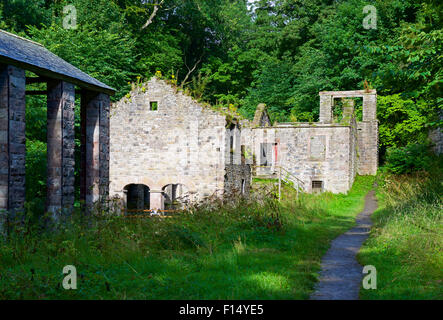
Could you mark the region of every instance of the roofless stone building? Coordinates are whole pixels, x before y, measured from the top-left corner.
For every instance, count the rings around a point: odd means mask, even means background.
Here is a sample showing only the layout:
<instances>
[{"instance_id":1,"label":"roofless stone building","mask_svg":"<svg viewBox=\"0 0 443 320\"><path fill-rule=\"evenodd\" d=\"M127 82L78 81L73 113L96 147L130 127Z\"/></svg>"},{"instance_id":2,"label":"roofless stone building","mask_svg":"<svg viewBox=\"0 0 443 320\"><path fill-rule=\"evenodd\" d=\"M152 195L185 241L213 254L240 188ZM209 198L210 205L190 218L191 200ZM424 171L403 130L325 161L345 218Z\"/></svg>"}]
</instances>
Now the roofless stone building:
<instances>
[{"instance_id":1,"label":"roofless stone building","mask_svg":"<svg viewBox=\"0 0 443 320\"><path fill-rule=\"evenodd\" d=\"M0 30L0 211L7 212L11 215L24 208L25 196L25 128L26 124L25 113L26 104L25 99L26 95L47 95L47 189L47 208L56 219L63 210L69 211L74 205L74 146L74 115L75 93L81 94L81 195L87 206L107 198L109 189L109 121L110 95L114 94L115 90L86 74L52 53L37 43ZM26 91L26 84L47 83L47 91ZM26 78L25 69L39 76Z\"/></svg>"},{"instance_id":2,"label":"roofless stone building","mask_svg":"<svg viewBox=\"0 0 443 320\"><path fill-rule=\"evenodd\" d=\"M169 209L174 202L198 202L213 195L229 196L234 192L248 195L253 175L268 178L283 175L285 180L306 192L327 191L344 194L351 188L356 175L376 175L378 163L378 122L376 118L376 90L329 92L320 92L320 121L316 123L271 123L264 104L258 105L253 122L230 116L202 105L164 81L154 77L149 81L134 87L130 94L111 107L110 170L110 195L121 198L129 209ZM334 107L337 99L345 99L341 120L334 119ZM354 110L355 99L362 99L362 121L357 121Z\"/></svg>"},{"instance_id":3,"label":"roofless stone building","mask_svg":"<svg viewBox=\"0 0 443 320\"><path fill-rule=\"evenodd\" d=\"M200 104L164 81L153 77L149 82L135 87L128 96L113 105L111 109L110 138L110 195L122 199L129 209L174 209L190 202L195 203L212 196L217 197L235 192L243 194L249 193L251 178L251 168L236 150L240 150L241 134L246 123L239 120Z\"/></svg>"},{"instance_id":4,"label":"roofless stone building","mask_svg":"<svg viewBox=\"0 0 443 320\"><path fill-rule=\"evenodd\" d=\"M378 121L376 117L376 90L357 90L348 91L320 92L320 113L319 122L305 123L301 122L281 123L270 125L269 118L263 105L258 107L254 120L254 124L250 130L243 130L243 135L250 143L255 158L256 164L260 166L256 171L256 175L276 175L282 167L284 175L288 174L288 180L297 185L306 192L314 192L329 191L335 193L345 193L352 187L356 174L363 175L375 175L378 167ZM355 99L361 99L362 109L362 120L358 121L355 110ZM343 105L340 117L334 117L334 109L338 108L337 99L342 99Z\"/></svg>"}]
</instances>

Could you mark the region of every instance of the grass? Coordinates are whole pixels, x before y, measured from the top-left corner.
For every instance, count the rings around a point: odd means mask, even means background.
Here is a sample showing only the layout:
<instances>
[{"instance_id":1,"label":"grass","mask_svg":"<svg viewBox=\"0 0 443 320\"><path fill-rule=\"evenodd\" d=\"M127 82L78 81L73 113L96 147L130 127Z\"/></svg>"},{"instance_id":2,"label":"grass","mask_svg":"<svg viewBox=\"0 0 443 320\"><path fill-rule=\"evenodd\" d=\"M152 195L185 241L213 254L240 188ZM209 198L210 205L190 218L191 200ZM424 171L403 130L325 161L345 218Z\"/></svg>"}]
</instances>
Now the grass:
<instances>
[{"instance_id":1,"label":"grass","mask_svg":"<svg viewBox=\"0 0 443 320\"><path fill-rule=\"evenodd\" d=\"M169 219L147 218L131 219L98 213L91 221L75 216L69 226L57 232L42 231L37 225L17 227L8 241L0 244L0 299L304 299L308 298L317 280L321 258L334 238L354 225L354 217L362 210L366 193L372 188L373 177L357 177L352 189L347 195L339 194L302 195L295 201L295 192L283 186L283 201L279 203L272 199L255 194L253 201L239 200L231 205L214 203L210 206ZM61 285L63 278L62 270L65 265L75 265L78 275L78 290L64 290ZM256 186L262 190L260 183L269 186L271 182L257 181Z\"/></svg>"},{"instance_id":2,"label":"grass","mask_svg":"<svg viewBox=\"0 0 443 320\"><path fill-rule=\"evenodd\" d=\"M361 264L366 265L374 265L377 270L377 290L367 290L361 289L360 295L362 299L443 299L443 240L442 175L441 170L434 170L432 175L424 173L403 176L385 175L380 178L381 183L377 190L377 196L379 203L379 208L373 215L374 225L370 237L363 247L358 257Z\"/></svg>"}]
</instances>

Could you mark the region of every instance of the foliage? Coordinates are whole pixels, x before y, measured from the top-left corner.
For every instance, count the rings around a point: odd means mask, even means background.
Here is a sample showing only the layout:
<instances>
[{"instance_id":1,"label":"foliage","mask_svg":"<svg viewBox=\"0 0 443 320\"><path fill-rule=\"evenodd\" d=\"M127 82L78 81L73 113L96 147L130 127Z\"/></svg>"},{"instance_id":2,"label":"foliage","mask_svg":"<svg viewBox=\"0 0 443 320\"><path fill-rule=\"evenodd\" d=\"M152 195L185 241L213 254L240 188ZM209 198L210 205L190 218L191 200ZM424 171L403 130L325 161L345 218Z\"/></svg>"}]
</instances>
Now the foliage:
<instances>
[{"instance_id":1,"label":"foliage","mask_svg":"<svg viewBox=\"0 0 443 320\"><path fill-rule=\"evenodd\" d=\"M388 147L401 147L409 144L418 143L426 141L427 133L426 123L427 123L426 111L429 106L423 101L415 101L411 99L403 99L399 93L392 95L378 97L377 110L377 117L381 122L379 127L380 145L383 151Z\"/></svg>"},{"instance_id":2,"label":"foliage","mask_svg":"<svg viewBox=\"0 0 443 320\"><path fill-rule=\"evenodd\" d=\"M377 269L377 290L367 290L361 289L360 294L363 299L442 299L443 287L442 283L443 257L442 174L441 167L432 169L432 174L422 172L411 175L398 175L386 174L379 177L379 186L377 192L377 198L379 202L379 208L374 215L374 223L369 240L363 246L358 256L359 262L363 265L374 265Z\"/></svg>"},{"instance_id":3,"label":"foliage","mask_svg":"<svg viewBox=\"0 0 443 320\"><path fill-rule=\"evenodd\" d=\"M434 159L429 149L429 145L419 144L411 144L404 147L397 148L391 147L393 148L388 149L385 168L390 172L396 174L402 174L410 172L419 171L426 171L430 170Z\"/></svg>"},{"instance_id":4,"label":"foliage","mask_svg":"<svg viewBox=\"0 0 443 320\"><path fill-rule=\"evenodd\" d=\"M313 290L322 257L335 237L353 225L355 217L363 208L363 199L373 183L373 177L358 177L349 195L341 194L307 195L295 202L295 191L290 188L284 188L284 202L278 203L274 198L255 193L252 200L233 199L229 202L210 203L205 207L178 215L168 219L141 217L133 218L104 214L98 211L89 219L79 212L57 230L43 230L42 225L37 222L16 225L7 242L0 242L0 299L307 299ZM78 290L66 290L62 288L63 268L67 265L75 265L78 276Z\"/></svg>"},{"instance_id":5,"label":"foliage","mask_svg":"<svg viewBox=\"0 0 443 320\"><path fill-rule=\"evenodd\" d=\"M68 30L63 28L57 24L53 24L40 30L36 27L30 27L28 31L31 37L44 45L51 51L92 76L111 86L115 87L118 91L115 99L121 98L127 89L127 82L131 79L135 55L133 48L134 42L128 35L114 34L108 31L96 29L87 25L76 30Z\"/></svg>"}]
</instances>

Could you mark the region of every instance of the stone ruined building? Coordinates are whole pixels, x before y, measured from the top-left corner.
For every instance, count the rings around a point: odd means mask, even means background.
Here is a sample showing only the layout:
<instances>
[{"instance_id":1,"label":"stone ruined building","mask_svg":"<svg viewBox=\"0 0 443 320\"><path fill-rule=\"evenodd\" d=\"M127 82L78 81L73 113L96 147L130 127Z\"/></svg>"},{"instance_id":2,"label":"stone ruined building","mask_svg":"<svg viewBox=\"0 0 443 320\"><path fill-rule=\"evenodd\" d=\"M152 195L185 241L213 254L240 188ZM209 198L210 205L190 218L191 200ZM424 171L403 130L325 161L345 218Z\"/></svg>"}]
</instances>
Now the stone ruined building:
<instances>
[{"instance_id":1,"label":"stone ruined building","mask_svg":"<svg viewBox=\"0 0 443 320\"><path fill-rule=\"evenodd\" d=\"M378 123L376 119L376 91L320 92L320 121L316 123L279 123L272 125L264 104L258 106L253 122L233 118L196 102L164 81L152 78L148 83L135 87L131 93L113 106L111 112L110 195L123 199L129 209L173 209L187 203L201 201L213 195L220 196L234 193L249 194L252 176L273 177L280 176L306 192L321 191L344 193L350 189L357 173L361 175L376 175L378 163ZM334 99L346 98L342 121L338 122L333 119ZM358 122L354 115L354 98L363 98L363 120Z\"/></svg>"},{"instance_id":2,"label":"stone ruined building","mask_svg":"<svg viewBox=\"0 0 443 320\"><path fill-rule=\"evenodd\" d=\"M243 132L243 138L250 141L251 151L256 156L255 163L266 168L257 167L255 175L276 175L281 170L284 177L305 192L328 191L335 193L346 193L352 186L356 174L363 175L375 175L378 167L378 122L376 118L376 90L362 91L320 92L320 118L318 123L278 123L271 126L265 107L260 104L257 110L252 128ZM333 115L334 101L339 98L345 99L341 121L335 121ZM362 98L363 110L362 121L356 121L354 110L354 98Z\"/></svg>"},{"instance_id":3,"label":"stone ruined building","mask_svg":"<svg viewBox=\"0 0 443 320\"><path fill-rule=\"evenodd\" d=\"M189 203L195 203L209 197L234 192L245 194L249 192L251 180L251 170L239 154L233 152L241 138L242 125L239 121L198 103L191 98L165 82L154 77L148 83L135 87L130 94L111 107L110 164L110 196L122 198L129 209L175 209Z\"/></svg>"},{"instance_id":4,"label":"stone ruined building","mask_svg":"<svg viewBox=\"0 0 443 320\"><path fill-rule=\"evenodd\" d=\"M75 128L74 123L76 93L81 99L81 199L91 208L95 202L107 202L109 181L109 121L110 95L114 94L115 90L84 73L52 53L40 44L0 30L0 229L5 220L13 219L16 212L24 211L25 195L25 172L26 144L25 127L26 95L42 95L47 97L47 210L56 221L63 214L70 213L74 205ZM45 84L46 90L27 90L27 84L41 83ZM25 71L32 72L35 76L27 76Z\"/></svg>"}]
</instances>

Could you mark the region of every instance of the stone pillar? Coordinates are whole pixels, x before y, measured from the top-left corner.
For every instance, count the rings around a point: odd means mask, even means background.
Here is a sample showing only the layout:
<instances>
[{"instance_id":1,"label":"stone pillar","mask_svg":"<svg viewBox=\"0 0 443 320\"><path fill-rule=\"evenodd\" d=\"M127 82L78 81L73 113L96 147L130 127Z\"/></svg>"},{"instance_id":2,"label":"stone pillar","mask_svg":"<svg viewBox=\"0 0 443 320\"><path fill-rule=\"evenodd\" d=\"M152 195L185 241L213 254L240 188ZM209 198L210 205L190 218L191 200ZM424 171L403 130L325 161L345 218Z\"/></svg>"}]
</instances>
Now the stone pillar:
<instances>
[{"instance_id":1,"label":"stone pillar","mask_svg":"<svg viewBox=\"0 0 443 320\"><path fill-rule=\"evenodd\" d=\"M25 94L26 84L25 71L16 67L7 65L0 65L0 218L6 218L5 213L8 210L10 217L14 217L16 211L24 210L25 194L25 157L26 153L25 138ZM2 222L3 219L0 219L0 230Z\"/></svg>"},{"instance_id":2,"label":"stone pillar","mask_svg":"<svg viewBox=\"0 0 443 320\"><path fill-rule=\"evenodd\" d=\"M355 101L352 99L344 99L343 110L343 120L350 120L353 116L354 115Z\"/></svg>"},{"instance_id":3,"label":"stone pillar","mask_svg":"<svg viewBox=\"0 0 443 320\"><path fill-rule=\"evenodd\" d=\"M375 93L373 94L367 94L363 95L363 121L358 123L358 173L361 175L375 175L378 168L378 121L376 117L377 105L377 97Z\"/></svg>"},{"instance_id":4,"label":"stone pillar","mask_svg":"<svg viewBox=\"0 0 443 320\"><path fill-rule=\"evenodd\" d=\"M81 180L81 198L89 209L99 200L102 205L106 203L109 192L109 122L110 100L108 95L101 93L87 91L82 94L81 109Z\"/></svg>"},{"instance_id":5,"label":"stone pillar","mask_svg":"<svg viewBox=\"0 0 443 320\"><path fill-rule=\"evenodd\" d=\"M330 95L326 95L320 94L320 107L319 122L324 123L332 123L333 115L332 116L333 109L332 111L333 105L333 97Z\"/></svg>"},{"instance_id":6,"label":"stone pillar","mask_svg":"<svg viewBox=\"0 0 443 320\"><path fill-rule=\"evenodd\" d=\"M155 190L151 190L150 193L150 209L155 210L153 209L164 210L164 197L162 191Z\"/></svg>"},{"instance_id":7,"label":"stone pillar","mask_svg":"<svg viewBox=\"0 0 443 320\"><path fill-rule=\"evenodd\" d=\"M365 121L372 121L376 120L377 98L376 94L367 94L363 95L363 107L362 105L363 111L363 115L362 120Z\"/></svg>"},{"instance_id":8,"label":"stone pillar","mask_svg":"<svg viewBox=\"0 0 443 320\"><path fill-rule=\"evenodd\" d=\"M72 212L75 198L75 175L74 177L75 165L74 151L75 149L75 125L74 121L75 113L75 85L62 81L50 80L47 86L48 90L47 99L47 192L47 209L57 221L60 214L68 214Z\"/></svg>"}]
</instances>

